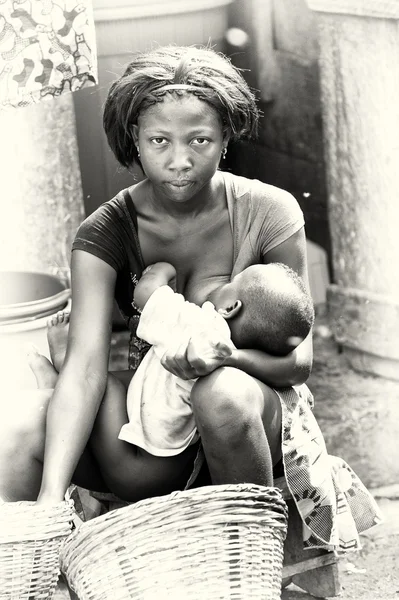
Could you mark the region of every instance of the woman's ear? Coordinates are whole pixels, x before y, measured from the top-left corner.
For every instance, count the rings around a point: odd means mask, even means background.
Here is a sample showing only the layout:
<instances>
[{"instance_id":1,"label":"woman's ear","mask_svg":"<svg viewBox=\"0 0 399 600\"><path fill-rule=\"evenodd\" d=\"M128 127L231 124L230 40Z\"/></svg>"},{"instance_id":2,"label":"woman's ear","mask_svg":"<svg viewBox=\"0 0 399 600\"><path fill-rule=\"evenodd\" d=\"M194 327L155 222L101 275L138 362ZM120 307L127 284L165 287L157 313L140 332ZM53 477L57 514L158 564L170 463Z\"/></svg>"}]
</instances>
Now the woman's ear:
<instances>
[{"instance_id":1,"label":"woman's ear","mask_svg":"<svg viewBox=\"0 0 399 600\"><path fill-rule=\"evenodd\" d=\"M138 137L138 125L133 125L132 130L132 134L135 146L136 145L137 148L137 146L139 142Z\"/></svg>"},{"instance_id":2,"label":"woman's ear","mask_svg":"<svg viewBox=\"0 0 399 600\"><path fill-rule=\"evenodd\" d=\"M230 140L231 134L231 128L226 125L227 126L223 127L223 146L227 148L227 146Z\"/></svg>"},{"instance_id":3,"label":"woman's ear","mask_svg":"<svg viewBox=\"0 0 399 600\"><path fill-rule=\"evenodd\" d=\"M240 311L242 307L242 303L241 300L236 300L232 306L229 306L225 308L219 308L217 312L226 320L228 320L233 318L237 316Z\"/></svg>"}]
</instances>

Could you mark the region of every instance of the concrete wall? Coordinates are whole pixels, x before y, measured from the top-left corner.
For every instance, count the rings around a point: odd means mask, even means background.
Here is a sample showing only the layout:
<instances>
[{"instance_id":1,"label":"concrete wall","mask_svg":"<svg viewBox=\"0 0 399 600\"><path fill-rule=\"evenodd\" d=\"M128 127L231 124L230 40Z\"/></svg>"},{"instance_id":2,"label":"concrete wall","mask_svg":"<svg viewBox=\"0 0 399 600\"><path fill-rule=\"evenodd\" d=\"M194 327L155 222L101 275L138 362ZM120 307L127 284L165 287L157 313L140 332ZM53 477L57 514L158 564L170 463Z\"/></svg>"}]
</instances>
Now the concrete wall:
<instances>
[{"instance_id":1,"label":"concrete wall","mask_svg":"<svg viewBox=\"0 0 399 600\"><path fill-rule=\"evenodd\" d=\"M0 237L0 270L10 270L43 271L61 275L68 269L71 243L83 216L82 192L77 147L74 110L72 94L66 94L57 98L26 107L0 113L1 198Z\"/></svg>"},{"instance_id":2,"label":"concrete wall","mask_svg":"<svg viewBox=\"0 0 399 600\"><path fill-rule=\"evenodd\" d=\"M258 141L249 143L241 143L229 148L229 164L235 173L265 181L288 190L296 197L305 213L308 237L330 252L330 243L326 205L327 197L324 164L319 80L317 31L314 13L308 9L305 0L236 0L230 9L229 26L243 28L249 34L249 44L243 48L230 47L232 60L237 66L251 70L246 76L249 84L259 90L260 107L263 112Z\"/></svg>"},{"instance_id":3,"label":"concrete wall","mask_svg":"<svg viewBox=\"0 0 399 600\"><path fill-rule=\"evenodd\" d=\"M155 0L119 0L115 3L111 0L93 0L98 53L99 85L95 90L82 90L74 95L80 163L86 215L90 214L102 203L110 199L120 190L131 185L142 177L141 169L135 168L130 172L119 166L108 147L102 126L102 109L110 84L123 73L133 53L146 50L157 45L175 44L183 45L212 43L219 50L227 27L227 16L228 6L232 0L176 0L170 2Z\"/></svg>"}]
</instances>

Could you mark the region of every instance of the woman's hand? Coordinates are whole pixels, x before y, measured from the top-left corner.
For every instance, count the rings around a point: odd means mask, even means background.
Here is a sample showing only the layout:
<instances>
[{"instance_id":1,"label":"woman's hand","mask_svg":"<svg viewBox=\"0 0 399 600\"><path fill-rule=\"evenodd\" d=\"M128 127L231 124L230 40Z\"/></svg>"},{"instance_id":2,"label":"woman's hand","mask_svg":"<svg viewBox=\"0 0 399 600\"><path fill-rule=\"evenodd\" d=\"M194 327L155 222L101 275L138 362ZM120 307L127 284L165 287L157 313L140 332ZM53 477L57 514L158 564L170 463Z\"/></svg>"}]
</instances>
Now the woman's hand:
<instances>
[{"instance_id":1,"label":"woman's hand","mask_svg":"<svg viewBox=\"0 0 399 600\"><path fill-rule=\"evenodd\" d=\"M191 333L190 337L183 341L177 349L169 350L163 355L161 363L168 371L180 378L186 380L208 375L216 369L226 364L235 347L230 339L223 339L215 340L212 333L206 335L204 331Z\"/></svg>"},{"instance_id":2,"label":"woman's hand","mask_svg":"<svg viewBox=\"0 0 399 600\"><path fill-rule=\"evenodd\" d=\"M270 386L279 388L302 384L306 382L309 376L311 368L311 333L297 348L285 356L274 356L264 353L263 351L250 349L236 349L226 361L226 366L231 366L241 370L265 383Z\"/></svg>"}]
</instances>

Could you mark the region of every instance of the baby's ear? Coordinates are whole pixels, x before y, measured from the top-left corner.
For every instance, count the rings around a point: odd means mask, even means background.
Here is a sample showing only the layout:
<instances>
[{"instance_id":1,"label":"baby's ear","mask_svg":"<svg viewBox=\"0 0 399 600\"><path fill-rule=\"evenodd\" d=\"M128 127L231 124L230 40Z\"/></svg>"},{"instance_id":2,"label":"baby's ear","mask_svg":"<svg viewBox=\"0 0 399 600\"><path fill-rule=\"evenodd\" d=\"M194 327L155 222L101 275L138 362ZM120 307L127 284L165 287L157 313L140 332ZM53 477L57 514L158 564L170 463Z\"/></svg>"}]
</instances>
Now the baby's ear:
<instances>
[{"instance_id":1,"label":"baby's ear","mask_svg":"<svg viewBox=\"0 0 399 600\"><path fill-rule=\"evenodd\" d=\"M237 315L240 311L242 307L242 303L241 300L236 300L232 306L229 306L225 308L219 308L217 312L226 320L232 319L233 318L237 316Z\"/></svg>"}]
</instances>

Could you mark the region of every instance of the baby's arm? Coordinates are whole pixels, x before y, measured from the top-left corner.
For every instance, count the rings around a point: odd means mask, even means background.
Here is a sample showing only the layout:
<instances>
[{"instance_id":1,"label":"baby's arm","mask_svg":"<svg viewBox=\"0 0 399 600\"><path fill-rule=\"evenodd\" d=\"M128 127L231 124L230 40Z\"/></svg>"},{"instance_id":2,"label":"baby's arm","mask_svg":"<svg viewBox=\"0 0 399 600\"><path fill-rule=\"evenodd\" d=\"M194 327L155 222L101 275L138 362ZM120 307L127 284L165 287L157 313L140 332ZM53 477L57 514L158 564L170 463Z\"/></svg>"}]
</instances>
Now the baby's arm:
<instances>
[{"instance_id":1,"label":"baby's arm","mask_svg":"<svg viewBox=\"0 0 399 600\"><path fill-rule=\"evenodd\" d=\"M144 271L134 291L134 303L141 311L154 291L160 287L165 285L169 285L174 289L174 281L176 277L176 269L169 263L163 262L159 262L148 266Z\"/></svg>"}]
</instances>

